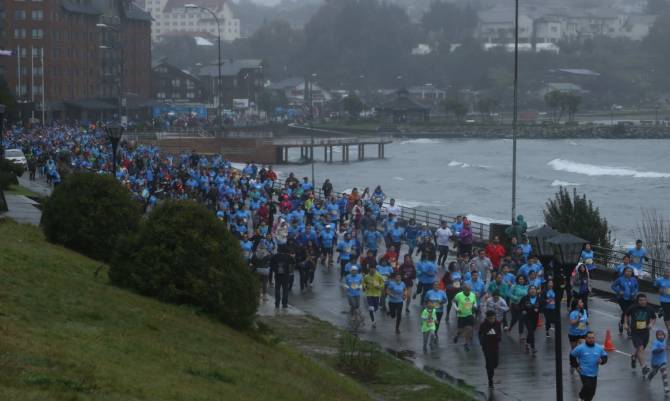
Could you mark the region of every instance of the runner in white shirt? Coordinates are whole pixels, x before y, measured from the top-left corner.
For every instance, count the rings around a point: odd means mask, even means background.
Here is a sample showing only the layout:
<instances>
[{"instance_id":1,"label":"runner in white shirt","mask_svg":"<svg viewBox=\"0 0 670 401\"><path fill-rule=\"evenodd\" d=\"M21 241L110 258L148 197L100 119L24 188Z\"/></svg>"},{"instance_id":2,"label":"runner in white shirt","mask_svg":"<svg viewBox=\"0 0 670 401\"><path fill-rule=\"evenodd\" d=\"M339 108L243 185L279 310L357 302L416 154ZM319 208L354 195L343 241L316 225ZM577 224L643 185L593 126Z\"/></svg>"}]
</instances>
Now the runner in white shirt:
<instances>
[{"instance_id":1,"label":"runner in white shirt","mask_svg":"<svg viewBox=\"0 0 670 401\"><path fill-rule=\"evenodd\" d=\"M395 216L400 216L401 212L401 208L395 204L395 199L390 199L389 205L385 208L386 215L392 214Z\"/></svg>"},{"instance_id":2,"label":"runner in white shirt","mask_svg":"<svg viewBox=\"0 0 670 401\"><path fill-rule=\"evenodd\" d=\"M439 255L438 260L438 265L444 267L446 261L448 256L449 250L449 241L453 234L451 230L448 228L446 220L441 222L441 227L436 230L435 235Z\"/></svg>"}]
</instances>

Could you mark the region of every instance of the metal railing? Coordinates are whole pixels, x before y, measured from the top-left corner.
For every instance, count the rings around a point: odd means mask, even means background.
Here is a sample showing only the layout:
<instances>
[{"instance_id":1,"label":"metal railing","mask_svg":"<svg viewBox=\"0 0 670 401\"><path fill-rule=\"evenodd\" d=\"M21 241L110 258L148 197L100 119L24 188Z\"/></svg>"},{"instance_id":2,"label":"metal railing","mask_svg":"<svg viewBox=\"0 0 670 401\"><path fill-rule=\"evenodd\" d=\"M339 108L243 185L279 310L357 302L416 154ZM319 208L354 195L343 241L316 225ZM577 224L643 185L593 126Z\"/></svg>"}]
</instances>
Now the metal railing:
<instances>
[{"instance_id":1,"label":"metal railing","mask_svg":"<svg viewBox=\"0 0 670 401\"><path fill-rule=\"evenodd\" d=\"M418 226L425 222L433 232L440 227L442 221L446 221L450 225L456 221L456 217L446 215L418 208L414 208L399 206L400 210L400 214L399 219L404 222L414 219ZM477 242L488 242L490 239L490 227L488 224L471 221L471 229L473 233L474 240ZM285 188L285 180L277 180L274 184L274 189L281 189ZM324 200L325 197L321 188L315 188L316 199ZM333 191L330 193L338 198L342 195L350 195L343 192ZM382 207L390 206L389 200L384 200Z\"/></svg>"},{"instance_id":2,"label":"metal railing","mask_svg":"<svg viewBox=\"0 0 670 401\"><path fill-rule=\"evenodd\" d=\"M606 270L614 271L620 263L622 263L623 258L627 253L627 251L610 249L597 246L593 246L594 256L594 262L597 266ZM670 261L665 261L649 257L648 260L642 262L642 271L646 273L653 282L655 279L662 276L666 270L670 270Z\"/></svg>"}]
</instances>

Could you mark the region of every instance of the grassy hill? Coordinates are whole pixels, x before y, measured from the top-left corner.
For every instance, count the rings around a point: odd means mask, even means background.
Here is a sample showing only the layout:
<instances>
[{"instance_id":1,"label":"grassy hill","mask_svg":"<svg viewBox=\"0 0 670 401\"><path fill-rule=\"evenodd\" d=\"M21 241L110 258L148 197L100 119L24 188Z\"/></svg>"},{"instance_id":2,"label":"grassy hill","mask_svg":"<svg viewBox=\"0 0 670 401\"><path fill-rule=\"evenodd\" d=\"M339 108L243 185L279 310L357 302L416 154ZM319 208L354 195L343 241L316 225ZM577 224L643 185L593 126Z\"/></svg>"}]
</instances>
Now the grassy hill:
<instances>
[{"instance_id":1,"label":"grassy hill","mask_svg":"<svg viewBox=\"0 0 670 401\"><path fill-rule=\"evenodd\" d=\"M371 399L364 388L350 379L282 344L269 346L254 340L188 308L164 304L109 285L105 266L68 250L47 243L38 228L0 220L0 393L3 400L21 401L80 400L126 401L273 400L344 400L351 401Z\"/></svg>"}]
</instances>

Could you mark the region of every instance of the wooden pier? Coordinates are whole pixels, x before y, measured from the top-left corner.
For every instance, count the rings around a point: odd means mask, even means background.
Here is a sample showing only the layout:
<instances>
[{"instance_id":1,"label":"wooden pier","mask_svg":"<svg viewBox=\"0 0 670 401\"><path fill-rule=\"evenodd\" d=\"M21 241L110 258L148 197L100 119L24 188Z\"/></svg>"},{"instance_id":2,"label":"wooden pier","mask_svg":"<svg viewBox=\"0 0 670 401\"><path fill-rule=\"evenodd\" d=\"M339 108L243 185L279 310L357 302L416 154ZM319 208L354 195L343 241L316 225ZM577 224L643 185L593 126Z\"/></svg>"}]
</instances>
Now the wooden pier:
<instances>
[{"instance_id":1,"label":"wooden pier","mask_svg":"<svg viewBox=\"0 0 670 401\"><path fill-rule=\"evenodd\" d=\"M282 139L275 138L273 142L276 148L277 155L276 159L278 163L290 163L289 156L289 149L294 148L300 148L300 158L298 162L322 161L328 163L339 162L333 157L334 148L341 148L341 163L348 163L351 161L350 156L353 146L357 148L357 157L355 160L362 161L372 157L366 157L366 148L377 146L376 156L371 158L384 159L385 157L385 145L392 143L391 137L363 137L359 138L317 138L311 139L307 138L293 139L288 138ZM323 151L323 159L318 158L321 148Z\"/></svg>"}]
</instances>

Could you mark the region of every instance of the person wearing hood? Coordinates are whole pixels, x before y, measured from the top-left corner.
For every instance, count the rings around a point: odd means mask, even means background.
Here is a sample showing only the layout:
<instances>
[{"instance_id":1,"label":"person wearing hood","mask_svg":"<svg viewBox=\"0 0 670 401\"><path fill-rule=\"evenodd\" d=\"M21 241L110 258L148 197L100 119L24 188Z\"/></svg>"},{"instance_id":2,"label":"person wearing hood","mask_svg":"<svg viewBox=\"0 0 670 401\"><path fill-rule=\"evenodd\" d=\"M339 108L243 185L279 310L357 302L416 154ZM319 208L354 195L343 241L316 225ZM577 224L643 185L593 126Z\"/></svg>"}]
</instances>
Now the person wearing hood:
<instances>
[{"instance_id":1,"label":"person wearing hood","mask_svg":"<svg viewBox=\"0 0 670 401\"><path fill-rule=\"evenodd\" d=\"M460 233L459 240L459 253L463 254L464 253L470 256L472 252L472 248L474 239L472 230L471 229L471 224L469 220L464 220L463 228Z\"/></svg>"},{"instance_id":2,"label":"person wearing hood","mask_svg":"<svg viewBox=\"0 0 670 401\"><path fill-rule=\"evenodd\" d=\"M523 215L518 215L516 220L512 224L511 226L507 228L505 232L508 238L514 238L521 239L524 234L526 233L527 229L527 223L526 223Z\"/></svg>"},{"instance_id":3,"label":"person wearing hood","mask_svg":"<svg viewBox=\"0 0 670 401\"><path fill-rule=\"evenodd\" d=\"M585 264L579 262L572 273L570 280L572 295L572 299L581 299L584 304L584 309L588 310L588 298L592 288L592 285L589 272Z\"/></svg>"}]
</instances>

